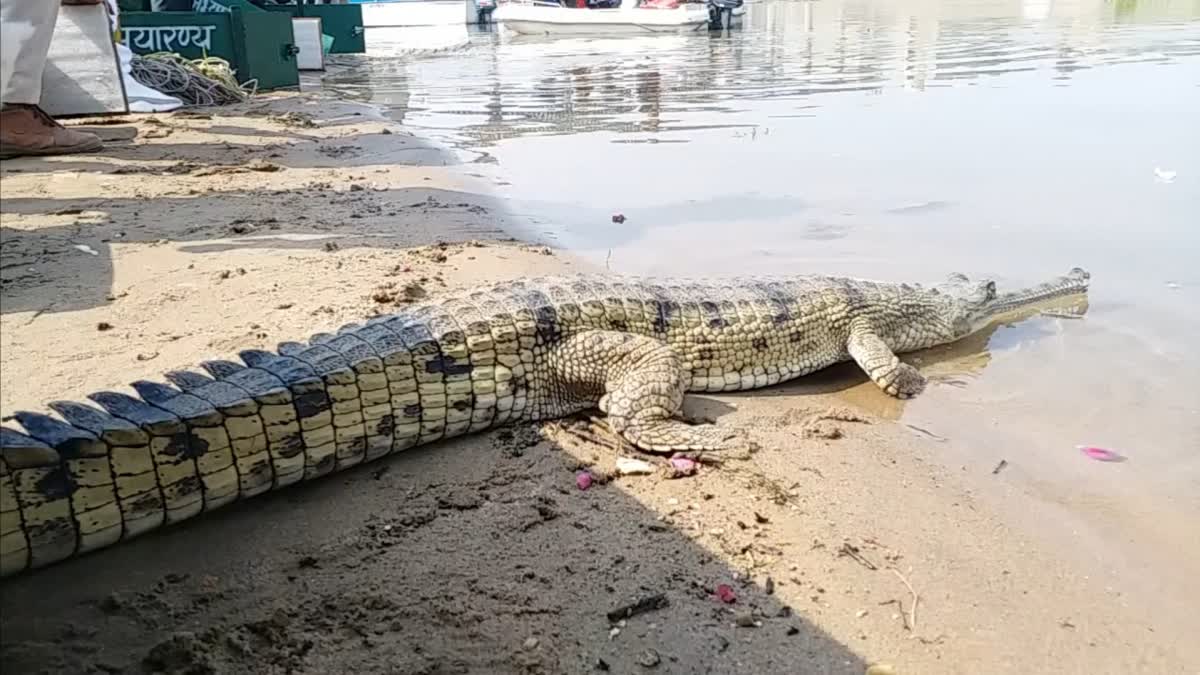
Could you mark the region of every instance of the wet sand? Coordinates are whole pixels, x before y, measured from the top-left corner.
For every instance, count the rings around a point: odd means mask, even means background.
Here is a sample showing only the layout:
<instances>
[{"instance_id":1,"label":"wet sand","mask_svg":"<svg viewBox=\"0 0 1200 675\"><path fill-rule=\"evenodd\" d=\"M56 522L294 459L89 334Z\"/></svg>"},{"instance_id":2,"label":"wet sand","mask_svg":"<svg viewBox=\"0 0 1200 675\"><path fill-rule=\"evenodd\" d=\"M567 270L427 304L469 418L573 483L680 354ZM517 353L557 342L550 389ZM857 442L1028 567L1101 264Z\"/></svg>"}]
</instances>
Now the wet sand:
<instances>
[{"instance_id":1,"label":"wet sand","mask_svg":"<svg viewBox=\"0 0 1200 675\"><path fill-rule=\"evenodd\" d=\"M6 673L376 673L863 673L871 664L890 664L898 673L1187 673L1199 657L1188 622L1077 562L1055 541L1020 527L976 487L990 472L946 467L938 440L887 419L854 368L842 367L787 385L740 396L691 396L687 413L749 430L762 449L684 479L627 475L579 491L574 471L611 472L619 450L583 420L517 426L420 448L233 506L111 549L0 582L0 656ZM4 162L0 413L33 408L181 368L403 308L406 300L505 277L595 268L563 251L506 239L517 222L486 189L452 167L444 153L366 108L307 96L279 98L201 116L167 115L137 121L138 138L89 157ZM616 623L609 612L660 593L666 605ZM926 369L975 349L965 344L956 353L922 355ZM720 585L729 585L736 602L717 599Z\"/></svg>"}]
</instances>

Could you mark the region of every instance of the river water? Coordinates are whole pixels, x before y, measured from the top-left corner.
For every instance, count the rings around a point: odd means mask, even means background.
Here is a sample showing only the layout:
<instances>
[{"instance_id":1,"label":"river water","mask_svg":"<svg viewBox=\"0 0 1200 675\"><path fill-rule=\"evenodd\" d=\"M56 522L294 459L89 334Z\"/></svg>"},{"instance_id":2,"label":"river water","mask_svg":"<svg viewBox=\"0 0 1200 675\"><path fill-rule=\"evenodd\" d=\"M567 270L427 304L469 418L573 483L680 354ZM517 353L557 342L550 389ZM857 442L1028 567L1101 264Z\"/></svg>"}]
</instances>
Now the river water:
<instances>
[{"instance_id":1,"label":"river water","mask_svg":"<svg viewBox=\"0 0 1200 675\"><path fill-rule=\"evenodd\" d=\"M525 229L618 272L708 274L816 272L910 281L936 281L953 271L994 278L1000 286L1034 282L1081 265L1094 275L1086 319L1037 317L921 357L935 381L922 397L902 405L863 383L847 385L843 395L942 443L942 460L963 470L1014 517L1059 539L1084 563L1164 602L1200 598L1200 209L1200 4L1192 0L1044 1L768 0L751 4L743 28L726 33L616 38L525 38L473 31L466 45L433 56L397 56L397 49L427 38L429 29L369 29L370 56L325 76L324 86L385 106L394 118L453 149L466 171L490 181ZM1075 449L1081 443L1111 448L1129 457L1120 464L1094 462Z\"/></svg>"}]
</instances>

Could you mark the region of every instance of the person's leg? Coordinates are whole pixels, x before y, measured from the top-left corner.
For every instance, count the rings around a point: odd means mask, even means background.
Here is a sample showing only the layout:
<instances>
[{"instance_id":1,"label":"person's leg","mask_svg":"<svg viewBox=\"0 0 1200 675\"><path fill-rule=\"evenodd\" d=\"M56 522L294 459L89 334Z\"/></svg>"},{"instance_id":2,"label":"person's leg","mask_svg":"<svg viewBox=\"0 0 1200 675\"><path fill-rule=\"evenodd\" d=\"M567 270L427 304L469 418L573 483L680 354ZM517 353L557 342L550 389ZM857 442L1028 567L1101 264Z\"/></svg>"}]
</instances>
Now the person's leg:
<instances>
[{"instance_id":1,"label":"person's leg","mask_svg":"<svg viewBox=\"0 0 1200 675\"><path fill-rule=\"evenodd\" d=\"M6 75L0 93L0 158L28 155L65 154L98 150L103 146L98 136L64 128L39 108L43 73L60 5L58 0L0 0L0 41Z\"/></svg>"}]
</instances>

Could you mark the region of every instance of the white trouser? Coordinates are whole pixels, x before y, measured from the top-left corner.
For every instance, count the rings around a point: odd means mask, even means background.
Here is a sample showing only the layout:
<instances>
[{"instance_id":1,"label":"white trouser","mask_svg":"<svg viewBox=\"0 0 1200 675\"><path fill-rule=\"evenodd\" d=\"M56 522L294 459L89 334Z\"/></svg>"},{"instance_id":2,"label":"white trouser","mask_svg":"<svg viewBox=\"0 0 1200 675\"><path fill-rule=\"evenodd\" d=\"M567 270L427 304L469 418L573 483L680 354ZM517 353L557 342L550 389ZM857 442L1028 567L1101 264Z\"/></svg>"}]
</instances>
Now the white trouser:
<instances>
[{"instance_id":1,"label":"white trouser","mask_svg":"<svg viewBox=\"0 0 1200 675\"><path fill-rule=\"evenodd\" d=\"M41 96L43 72L62 0L0 0L0 101L6 104L39 104Z\"/></svg>"}]
</instances>

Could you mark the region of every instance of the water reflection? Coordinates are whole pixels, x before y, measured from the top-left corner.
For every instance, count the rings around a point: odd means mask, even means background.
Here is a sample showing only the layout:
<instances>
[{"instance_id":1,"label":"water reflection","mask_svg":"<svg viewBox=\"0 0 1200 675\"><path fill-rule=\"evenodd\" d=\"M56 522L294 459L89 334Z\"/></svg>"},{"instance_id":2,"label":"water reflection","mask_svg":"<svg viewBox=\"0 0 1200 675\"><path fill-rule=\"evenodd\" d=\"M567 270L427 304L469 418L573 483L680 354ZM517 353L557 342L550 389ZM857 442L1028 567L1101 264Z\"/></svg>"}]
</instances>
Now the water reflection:
<instances>
[{"instance_id":1,"label":"water reflection","mask_svg":"<svg viewBox=\"0 0 1200 675\"><path fill-rule=\"evenodd\" d=\"M428 58L403 61L388 57L390 47L406 41L388 35L405 29L371 29L373 56L325 76L324 86L388 105L396 117L410 123L444 130L446 139L461 147L483 148L514 137L607 131L622 134L677 132L754 124L724 120L714 113L739 114L753 101L802 101L818 95L846 92L878 93L888 87L922 91L936 87L976 86L988 80L1021 73L1040 73L1064 83L1082 70L1125 63L1174 64L1200 53L1200 34L1193 20L1200 11L1196 3L1180 0L1063 3L1035 0L1016 2L884 3L780 0L751 4L744 29L723 34L629 38L544 38L475 31L468 47ZM419 83L420 101L410 99L412 83Z\"/></svg>"}]
</instances>

